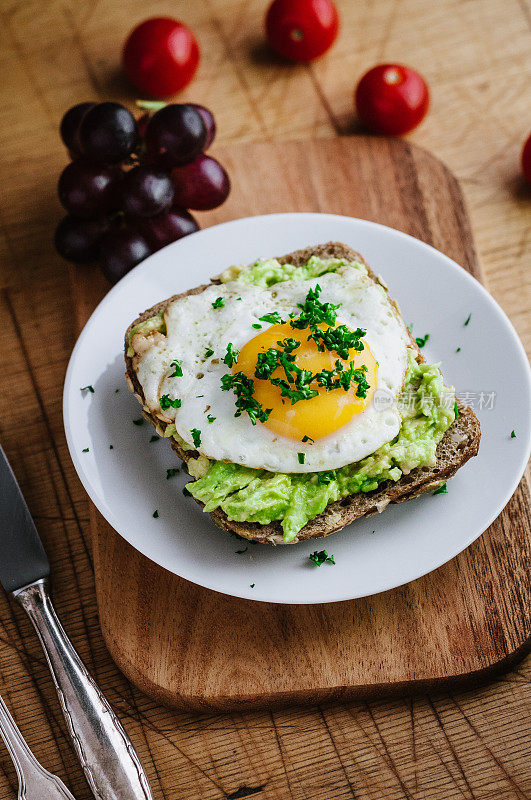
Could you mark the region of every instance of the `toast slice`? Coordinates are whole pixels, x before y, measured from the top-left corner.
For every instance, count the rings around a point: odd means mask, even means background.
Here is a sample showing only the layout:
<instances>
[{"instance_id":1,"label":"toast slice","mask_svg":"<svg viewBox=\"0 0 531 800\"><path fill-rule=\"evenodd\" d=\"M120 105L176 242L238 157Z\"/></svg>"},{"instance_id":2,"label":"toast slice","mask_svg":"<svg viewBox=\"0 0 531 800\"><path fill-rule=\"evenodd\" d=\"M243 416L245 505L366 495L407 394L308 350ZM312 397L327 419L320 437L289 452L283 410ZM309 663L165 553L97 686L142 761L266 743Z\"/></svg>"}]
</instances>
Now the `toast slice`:
<instances>
[{"instance_id":1,"label":"toast slice","mask_svg":"<svg viewBox=\"0 0 531 800\"><path fill-rule=\"evenodd\" d=\"M479 422L473 411L457 400L459 416L447 430L439 444L436 452L437 460L435 466L415 469L395 482L388 481L372 492L354 494L332 503L320 514L302 528L294 542L306 539L324 537L344 527L359 518L381 512L391 503L397 503L412 499L439 487L456 473L469 459L477 454L481 435ZM221 509L216 509L210 514L217 527L236 533L244 538L263 543L284 544L280 522L265 524L231 521ZM342 243L331 242L308 247L280 257L280 263L289 263L297 266L305 264L312 255L324 258L340 258L365 264L370 278L378 282L387 290L383 280L375 275L361 255ZM142 389L135 372L132 359L128 354L130 334L134 326L164 310L172 301L189 294L197 294L205 290L206 284L167 299L147 310L131 323L125 335L125 350L126 378L129 387L144 408L145 400ZM184 462L199 455L195 450L184 451L174 439L169 438L172 448ZM162 434L166 425L144 409L143 414L157 429ZM410 333L411 345L418 353L417 361L425 361ZM396 310L400 314L399 306L390 298ZM211 283L220 283L216 278Z\"/></svg>"}]
</instances>

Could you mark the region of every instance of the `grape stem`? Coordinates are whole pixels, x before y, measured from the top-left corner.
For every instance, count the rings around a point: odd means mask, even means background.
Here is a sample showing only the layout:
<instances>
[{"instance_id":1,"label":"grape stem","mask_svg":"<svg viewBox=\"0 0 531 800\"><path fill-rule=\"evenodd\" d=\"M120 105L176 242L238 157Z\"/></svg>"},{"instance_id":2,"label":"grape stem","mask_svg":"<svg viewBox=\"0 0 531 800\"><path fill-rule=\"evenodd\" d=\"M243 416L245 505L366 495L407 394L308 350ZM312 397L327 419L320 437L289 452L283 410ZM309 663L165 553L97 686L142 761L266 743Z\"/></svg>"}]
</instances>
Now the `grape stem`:
<instances>
[{"instance_id":1,"label":"grape stem","mask_svg":"<svg viewBox=\"0 0 531 800\"><path fill-rule=\"evenodd\" d=\"M135 102L136 106L141 109L146 111L155 112L165 107L168 104L164 101L156 101L136 99Z\"/></svg>"}]
</instances>

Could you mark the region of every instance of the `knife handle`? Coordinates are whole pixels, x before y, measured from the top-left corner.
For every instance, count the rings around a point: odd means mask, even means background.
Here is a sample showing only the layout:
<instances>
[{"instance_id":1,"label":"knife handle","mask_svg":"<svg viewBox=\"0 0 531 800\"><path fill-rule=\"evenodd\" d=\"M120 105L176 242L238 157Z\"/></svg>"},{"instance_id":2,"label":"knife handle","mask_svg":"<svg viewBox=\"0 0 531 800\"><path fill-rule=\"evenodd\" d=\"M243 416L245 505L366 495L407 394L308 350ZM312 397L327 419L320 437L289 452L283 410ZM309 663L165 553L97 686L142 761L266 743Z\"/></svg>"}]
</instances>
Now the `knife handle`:
<instances>
[{"instance_id":1,"label":"knife handle","mask_svg":"<svg viewBox=\"0 0 531 800\"><path fill-rule=\"evenodd\" d=\"M148 782L137 755L123 727L100 690L88 672L67 636L57 616L48 593L46 579L42 579L12 593L15 599L27 613L37 633L48 663L71 738L91 790L97 800L152 800Z\"/></svg>"}]
</instances>

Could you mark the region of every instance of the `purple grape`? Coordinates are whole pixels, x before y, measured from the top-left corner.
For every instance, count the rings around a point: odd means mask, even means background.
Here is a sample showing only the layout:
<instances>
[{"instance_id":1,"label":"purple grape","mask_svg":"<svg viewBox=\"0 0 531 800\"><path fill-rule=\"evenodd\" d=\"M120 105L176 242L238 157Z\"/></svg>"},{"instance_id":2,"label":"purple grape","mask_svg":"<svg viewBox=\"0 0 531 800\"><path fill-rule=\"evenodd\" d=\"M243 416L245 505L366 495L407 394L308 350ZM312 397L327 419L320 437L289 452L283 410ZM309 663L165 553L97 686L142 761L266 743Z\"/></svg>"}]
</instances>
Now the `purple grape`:
<instances>
[{"instance_id":1,"label":"purple grape","mask_svg":"<svg viewBox=\"0 0 531 800\"><path fill-rule=\"evenodd\" d=\"M78 139L78 134L81 121L86 112L95 106L96 104L92 102L84 102L71 107L64 115L60 124L60 134L63 142L71 154L76 155L80 155L81 149Z\"/></svg>"},{"instance_id":2,"label":"purple grape","mask_svg":"<svg viewBox=\"0 0 531 800\"><path fill-rule=\"evenodd\" d=\"M150 219L139 222L139 227L143 235L153 250L156 251L169 244L200 229L195 219L185 209L171 209L171 210Z\"/></svg>"},{"instance_id":3,"label":"purple grape","mask_svg":"<svg viewBox=\"0 0 531 800\"><path fill-rule=\"evenodd\" d=\"M100 262L103 273L111 283L115 283L140 262L150 255L152 251L144 237L131 227L125 227L111 231L105 236L101 244Z\"/></svg>"},{"instance_id":4,"label":"purple grape","mask_svg":"<svg viewBox=\"0 0 531 800\"><path fill-rule=\"evenodd\" d=\"M86 112L81 121L79 132L79 140L83 154L90 160L97 163L110 164L118 163L128 157L133 151L137 145L138 135L135 118L124 106L113 102L105 102L97 105Z\"/></svg>"},{"instance_id":5,"label":"purple grape","mask_svg":"<svg viewBox=\"0 0 531 800\"><path fill-rule=\"evenodd\" d=\"M214 140L216 132L216 125L213 113L207 108L201 105L193 103L188 104L199 113L205 124L207 131L207 138L202 150L207 150Z\"/></svg>"},{"instance_id":6,"label":"purple grape","mask_svg":"<svg viewBox=\"0 0 531 800\"><path fill-rule=\"evenodd\" d=\"M177 167L172 172L172 178L175 188L175 203L182 207L197 210L210 210L222 204L228 196L230 189L230 180L225 170L218 161L207 155L201 154L191 163Z\"/></svg>"},{"instance_id":7,"label":"purple grape","mask_svg":"<svg viewBox=\"0 0 531 800\"><path fill-rule=\"evenodd\" d=\"M117 189L122 178L122 173L120 169L112 166L108 167L93 164L85 159L79 159L67 165L61 174L58 184L58 193L60 201L66 210L74 216L86 218L95 218L116 209L119 202L119 198Z\"/></svg>"},{"instance_id":8,"label":"purple grape","mask_svg":"<svg viewBox=\"0 0 531 800\"><path fill-rule=\"evenodd\" d=\"M169 168L192 161L204 148L207 137L207 128L200 113L189 104L170 104L157 111L146 126L145 140L148 152L156 161L165 167Z\"/></svg>"},{"instance_id":9,"label":"purple grape","mask_svg":"<svg viewBox=\"0 0 531 800\"><path fill-rule=\"evenodd\" d=\"M68 215L64 217L56 228L55 237L55 246L58 253L67 260L76 263L87 263L93 261L98 257L99 249L103 236L109 231L111 224L109 220L105 218L91 220L83 219L78 219Z\"/></svg>"},{"instance_id":10,"label":"purple grape","mask_svg":"<svg viewBox=\"0 0 531 800\"><path fill-rule=\"evenodd\" d=\"M159 169L147 166L139 166L126 173L122 188L122 206L125 213L133 217L152 217L166 210L171 206L174 195L174 188L170 176Z\"/></svg>"}]
</instances>

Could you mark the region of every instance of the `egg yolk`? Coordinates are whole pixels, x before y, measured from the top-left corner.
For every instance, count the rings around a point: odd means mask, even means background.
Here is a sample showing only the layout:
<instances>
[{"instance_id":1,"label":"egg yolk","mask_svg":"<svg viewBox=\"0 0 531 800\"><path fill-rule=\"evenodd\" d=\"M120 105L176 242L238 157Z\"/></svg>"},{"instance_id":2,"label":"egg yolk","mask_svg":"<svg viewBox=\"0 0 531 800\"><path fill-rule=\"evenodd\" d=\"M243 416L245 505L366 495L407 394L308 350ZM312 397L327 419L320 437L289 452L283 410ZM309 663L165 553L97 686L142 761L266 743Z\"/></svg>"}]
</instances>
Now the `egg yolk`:
<instances>
[{"instance_id":1,"label":"egg yolk","mask_svg":"<svg viewBox=\"0 0 531 800\"><path fill-rule=\"evenodd\" d=\"M241 349L237 363L232 371L240 371L253 380L255 388L254 396L261 404L263 409L273 409L264 425L276 433L300 442L306 435L315 441L329 435L348 423L368 406L376 389L377 377L377 363L366 342L361 353L351 348L348 359L340 359L336 353L325 349L322 353L313 339L308 339L310 329L296 330L288 322L274 325L251 339ZM277 343L288 337L302 344L292 352L296 356L295 363L299 368L309 370L315 374L325 369L334 370L336 359L343 363L344 369L348 369L352 360L357 368L367 366L365 377L369 385L365 398L356 396L357 385L354 381L346 392L342 387L331 390L312 381L309 387L319 392L315 397L300 400L293 404L290 398L282 397L280 388L269 381L256 378L255 373L258 354L271 348L284 349ZM286 379L284 370L279 365L270 377Z\"/></svg>"}]
</instances>

